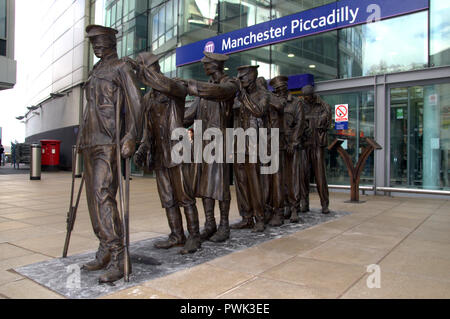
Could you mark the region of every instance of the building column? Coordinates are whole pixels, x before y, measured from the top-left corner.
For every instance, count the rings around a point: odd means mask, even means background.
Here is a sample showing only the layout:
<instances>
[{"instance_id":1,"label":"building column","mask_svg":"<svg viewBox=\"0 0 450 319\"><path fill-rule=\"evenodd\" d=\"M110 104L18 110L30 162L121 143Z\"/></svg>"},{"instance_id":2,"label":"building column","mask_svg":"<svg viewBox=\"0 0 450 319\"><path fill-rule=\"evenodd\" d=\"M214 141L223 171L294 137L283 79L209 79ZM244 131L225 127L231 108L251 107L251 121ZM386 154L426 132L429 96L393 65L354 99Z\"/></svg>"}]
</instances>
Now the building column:
<instances>
[{"instance_id":1,"label":"building column","mask_svg":"<svg viewBox=\"0 0 450 319\"><path fill-rule=\"evenodd\" d=\"M423 188L432 189L436 189L440 188L440 110L438 96L435 85L424 86L424 99L423 122Z\"/></svg>"}]
</instances>

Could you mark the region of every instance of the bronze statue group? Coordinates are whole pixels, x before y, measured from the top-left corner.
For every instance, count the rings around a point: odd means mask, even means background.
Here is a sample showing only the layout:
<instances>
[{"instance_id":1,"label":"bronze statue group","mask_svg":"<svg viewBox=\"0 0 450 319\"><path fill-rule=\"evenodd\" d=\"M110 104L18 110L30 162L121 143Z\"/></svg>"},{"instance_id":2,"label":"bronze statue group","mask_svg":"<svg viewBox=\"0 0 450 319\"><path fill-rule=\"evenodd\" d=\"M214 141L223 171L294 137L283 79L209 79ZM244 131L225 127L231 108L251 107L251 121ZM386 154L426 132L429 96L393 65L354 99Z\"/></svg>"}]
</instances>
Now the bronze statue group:
<instances>
[{"instance_id":1,"label":"bronze statue group","mask_svg":"<svg viewBox=\"0 0 450 319\"><path fill-rule=\"evenodd\" d=\"M310 173L314 175L324 215L329 213L328 187L325 174L324 149L327 145L327 131L332 123L330 107L315 94L312 85L304 87L300 98L289 94L287 76L277 76L269 82L275 91L268 91L266 79L258 77L258 66L250 65L238 67L237 79L224 74L224 66L229 56L206 52L202 61L206 75L210 77L208 82L170 78L161 73L158 56L148 52L140 53L136 59L119 59L116 50L116 30L93 24L85 29L95 54L100 60L94 67L85 85L87 103L79 136L78 148L83 154L87 201L93 229L100 243L95 259L82 267L88 271L106 270L99 278L100 283L114 282L124 277L124 267L131 271L124 240L124 227L117 207L116 196L121 181L118 173L121 158L129 159L133 157L138 166L152 168L155 172L158 191L171 231L167 239L155 242L156 249L168 249L178 246L182 247L181 254L195 253L206 239L220 244L230 238L230 229L250 228L254 232L263 232L267 225L274 227L281 226L287 218L293 223L301 222L298 212L309 212ZM261 163L249 161L251 144L247 143L243 149L234 150L246 159L244 163L178 163L172 159L172 150L177 141L172 140L172 131L181 127L190 127L194 121L201 121L203 130L214 128L224 132L230 125L245 130L262 128L279 130L279 154L280 168L275 174L260 174ZM229 225L231 168L234 172L237 203L242 220L235 225ZM206 222L201 232L196 198L202 199ZM137 81L152 88L143 98ZM184 212L189 235L186 239L183 226L181 208ZM220 220L217 226L214 213L216 200L220 210ZM187 95L196 97L190 107L186 108ZM136 142L140 139L140 148L136 151Z\"/></svg>"}]
</instances>

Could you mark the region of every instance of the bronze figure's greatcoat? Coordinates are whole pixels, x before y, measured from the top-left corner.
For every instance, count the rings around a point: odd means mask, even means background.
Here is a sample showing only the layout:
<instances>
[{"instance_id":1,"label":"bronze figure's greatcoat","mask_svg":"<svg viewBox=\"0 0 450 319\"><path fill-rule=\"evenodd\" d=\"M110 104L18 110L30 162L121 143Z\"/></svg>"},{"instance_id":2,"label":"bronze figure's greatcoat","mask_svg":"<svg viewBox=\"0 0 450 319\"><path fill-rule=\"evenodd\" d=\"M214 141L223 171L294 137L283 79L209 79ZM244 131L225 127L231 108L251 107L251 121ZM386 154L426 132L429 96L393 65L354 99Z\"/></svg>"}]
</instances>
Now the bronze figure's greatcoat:
<instances>
[{"instance_id":1,"label":"bronze figure's greatcoat","mask_svg":"<svg viewBox=\"0 0 450 319\"><path fill-rule=\"evenodd\" d=\"M179 245L185 244L182 254L195 252L200 246L198 212L196 206L194 194L192 189L186 164L173 162L172 153L173 146L180 141L172 139L172 132L177 129L182 128L185 109L185 99L187 95L187 89L182 81L168 78L161 73L157 57L151 53L140 53L137 59L138 63L137 67L141 81L153 89L144 97L145 111L145 117L144 136L136 158L142 163L145 155L150 150L156 175L158 190L162 205L166 210L168 221L171 231L168 240L157 242L155 247L166 249ZM187 242L184 234L180 206L184 207L189 235Z\"/></svg>"},{"instance_id":2,"label":"bronze figure's greatcoat","mask_svg":"<svg viewBox=\"0 0 450 319\"><path fill-rule=\"evenodd\" d=\"M242 66L238 68L238 76L240 83L240 90L237 98L241 106L238 125L245 131L251 128L255 129L258 134L259 128L263 127L267 120L267 113L269 109L270 96L268 91L257 86L257 66L249 66ZM237 150L245 155L245 163L237 164L238 169L242 172L238 174L244 178L241 184L243 192L247 193L253 216L256 222L253 232L261 232L265 230L264 221L264 212L263 193L260 175L260 163L250 163L251 148L256 147L258 143L251 144L247 138L244 150ZM247 218L243 217L242 221L232 228L245 228L252 224Z\"/></svg>"},{"instance_id":3,"label":"bronze figure's greatcoat","mask_svg":"<svg viewBox=\"0 0 450 319\"><path fill-rule=\"evenodd\" d=\"M223 73L224 63L229 58L225 55L205 52L205 56L202 60L206 74L210 76L210 82L202 82L194 80L188 80L188 90L190 95L198 97L192 105L187 111L185 115L185 125L192 125L195 120L201 121L202 125L201 137L207 129L218 129L222 133L223 139L223 156L226 154L226 130L232 123L232 116L234 99L238 90L239 86L236 80L231 78ZM230 189L230 173L231 165L226 163L227 159L224 156L220 162L215 161L209 164L203 160L201 164L197 164L196 196L202 198L206 217L205 229L201 236L203 240L209 239L216 242L221 242L229 238L229 227L228 218L231 198ZM214 207L216 199L219 203L221 218L221 223L216 235L217 228L214 216ZM210 142L203 142L203 148ZM194 133L199 136L199 131Z\"/></svg>"},{"instance_id":4,"label":"bronze figure's greatcoat","mask_svg":"<svg viewBox=\"0 0 450 319\"><path fill-rule=\"evenodd\" d=\"M286 150L285 155L284 165L282 165L284 174L284 181L286 192L286 197L289 211L287 216L290 216L292 222L299 222L298 213L300 209L300 144L305 125L304 110L303 104L300 99L292 95L288 91L288 78L281 76L274 79L273 86L275 90L274 92L277 96L285 101L284 116L284 141Z\"/></svg>"},{"instance_id":5,"label":"bronze figure's greatcoat","mask_svg":"<svg viewBox=\"0 0 450 319\"><path fill-rule=\"evenodd\" d=\"M303 213L309 210L309 197L310 173L314 174L316 184L321 203L323 214L329 214L329 196L325 165L324 150L328 145L328 130L332 122L332 115L330 106L321 99L318 95L314 94L314 90L312 86L307 86L302 89L303 93L304 108L306 124L305 132L303 135L301 160L306 165L301 165L301 209Z\"/></svg>"},{"instance_id":6,"label":"bronze figure's greatcoat","mask_svg":"<svg viewBox=\"0 0 450 319\"><path fill-rule=\"evenodd\" d=\"M116 51L116 30L94 25L90 25L86 30L95 52L100 60L94 67L85 85L85 94L87 101L80 133L80 149L83 153L86 188L86 194L91 221L94 231L100 242L100 246L95 260L83 266L88 270L97 270L105 268L109 262L108 272L100 277L100 282L110 282L115 281L123 277L123 228L117 207L116 196L119 181L117 171L118 165L116 153L117 147L121 147L122 157L128 158L133 155L136 143L140 136L142 107L141 96L133 70L126 62L119 60ZM116 133L120 133L121 145L116 145ZM116 113L120 111L120 123L116 123Z\"/></svg>"}]
</instances>

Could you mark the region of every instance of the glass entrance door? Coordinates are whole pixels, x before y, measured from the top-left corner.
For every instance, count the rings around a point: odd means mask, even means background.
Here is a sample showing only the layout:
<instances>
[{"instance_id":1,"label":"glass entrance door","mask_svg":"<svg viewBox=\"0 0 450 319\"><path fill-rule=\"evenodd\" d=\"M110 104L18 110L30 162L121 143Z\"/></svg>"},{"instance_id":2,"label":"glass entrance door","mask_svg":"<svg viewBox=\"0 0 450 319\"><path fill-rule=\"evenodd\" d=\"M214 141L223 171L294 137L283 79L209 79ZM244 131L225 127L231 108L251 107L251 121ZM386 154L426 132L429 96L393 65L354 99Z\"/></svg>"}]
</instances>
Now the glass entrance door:
<instances>
[{"instance_id":1,"label":"glass entrance door","mask_svg":"<svg viewBox=\"0 0 450 319\"><path fill-rule=\"evenodd\" d=\"M390 94L390 183L392 187L406 187L430 189L449 189L449 184L450 116L450 84L442 84L438 85L418 86L391 89Z\"/></svg>"}]
</instances>

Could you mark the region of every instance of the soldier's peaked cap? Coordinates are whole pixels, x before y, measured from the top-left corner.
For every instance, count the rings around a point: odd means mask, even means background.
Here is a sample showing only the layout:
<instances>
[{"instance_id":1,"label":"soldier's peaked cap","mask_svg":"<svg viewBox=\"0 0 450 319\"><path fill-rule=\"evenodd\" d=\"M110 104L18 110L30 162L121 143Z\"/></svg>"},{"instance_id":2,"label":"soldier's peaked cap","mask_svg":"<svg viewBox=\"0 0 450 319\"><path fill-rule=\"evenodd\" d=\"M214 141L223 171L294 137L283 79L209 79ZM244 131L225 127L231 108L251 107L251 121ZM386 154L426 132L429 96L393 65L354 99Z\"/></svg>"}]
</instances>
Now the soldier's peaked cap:
<instances>
[{"instance_id":1,"label":"soldier's peaked cap","mask_svg":"<svg viewBox=\"0 0 450 319\"><path fill-rule=\"evenodd\" d=\"M301 89L302 93L303 96L310 95L312 95L314 92L314 87L311 85L309 84L305 86Z\"/></svg>"},{"instance_id":2,"label":"soldier's peaked cap","mask_svg":"<svg viewBox=\"0 0 450 319\"><path fill-rule=\"evenodd\" d=\"M238 74L238 76L241 76L246 74L252 70L257 70L259 67L259 65L245 65L237 68Z\"/></svg>"},{"instance_id":3,"label":"soldier's peaked cap","mask_svg":"<svg viewBox=\"0 0 450 319\"><path fill-rule=\"evenodd\" d=\"M274 88L281 87L279 86L287 85L288 79L289 81L288 77L280 75L274 78L270 81L270 85Z\"/></svg>"},{"instance_id":4,"label":"soldier's peaked cap","mask_svg":"<svg viewBox=\"0 0 450 319\"><path fill-rule=\"evenodd\" d=\"M90 25L86 27L86 29L87 37L90 38L102 35L109 36L113 38L115 38L118 31L112 28L102 26L98 25Z\"/></svg>"},{"instance_id":5,"label":"soldier's peaked cap","mask_svg":"<svg viewBox=\"0 0 450 319\"><path fill-rule=\"evenodd\" d=\"M223 63L229 59L229 58L227 55L221 54L216 53L204 52L205 57L201 60L201 62L206 63L216 62Z\"/></svg>"}]
</instances>

